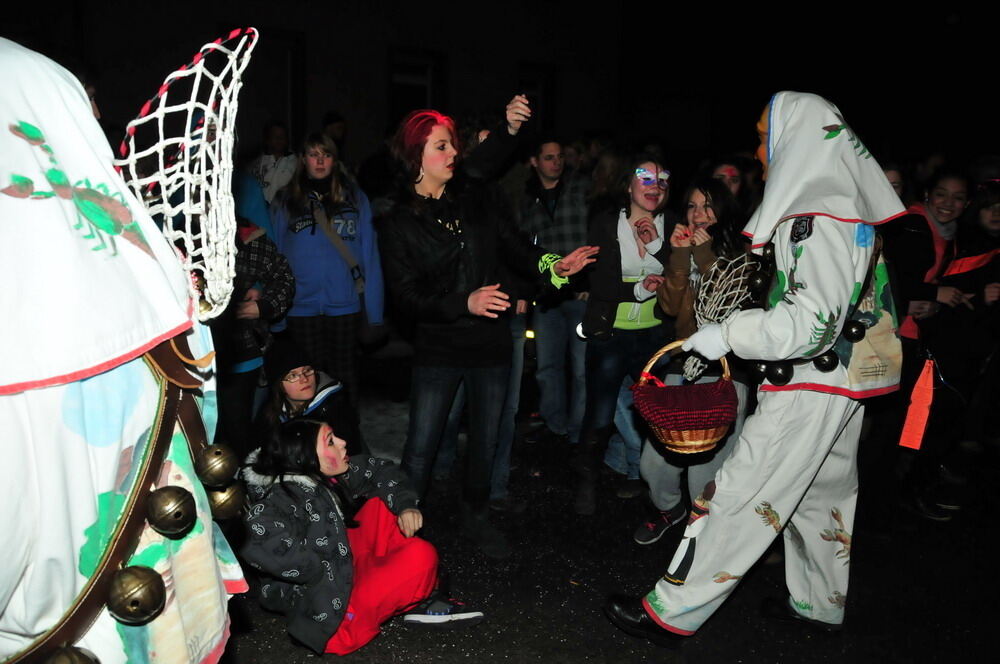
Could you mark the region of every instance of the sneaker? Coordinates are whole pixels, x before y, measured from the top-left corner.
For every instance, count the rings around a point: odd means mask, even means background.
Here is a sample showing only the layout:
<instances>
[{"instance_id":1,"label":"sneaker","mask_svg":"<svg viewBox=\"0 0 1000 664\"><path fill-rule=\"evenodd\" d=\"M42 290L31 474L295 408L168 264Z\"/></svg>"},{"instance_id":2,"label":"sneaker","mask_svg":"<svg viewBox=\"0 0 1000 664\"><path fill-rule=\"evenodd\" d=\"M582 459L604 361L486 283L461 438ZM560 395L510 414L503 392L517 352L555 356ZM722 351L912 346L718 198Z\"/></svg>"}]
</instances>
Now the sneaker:
<instances>
[{"instance_id":1,"label":"sneaker","mask_svg":"<svg viewBox=\"0 0 1000 664\"><path fill-rule=\"evenodd\" d=\"M656 542L673 526L684 521L687 513L680 503L669 511L656 511L649 520L639 526L635 532L633 538L636 543L642 545L648 545Z\"/></svg>"},{"instance_id":2,"label":"sneaker","mask_svg":"<svg viewBox=\"0 0 1000 664\"><path fill-rule=\"evenodd\" d=\"M405 626L423 626L446 627L470 626L481 622L485 616L482 612L469 610L464 603L454 599L433 594L404 616L403 621Z\"/></svg>"}]
</instances>

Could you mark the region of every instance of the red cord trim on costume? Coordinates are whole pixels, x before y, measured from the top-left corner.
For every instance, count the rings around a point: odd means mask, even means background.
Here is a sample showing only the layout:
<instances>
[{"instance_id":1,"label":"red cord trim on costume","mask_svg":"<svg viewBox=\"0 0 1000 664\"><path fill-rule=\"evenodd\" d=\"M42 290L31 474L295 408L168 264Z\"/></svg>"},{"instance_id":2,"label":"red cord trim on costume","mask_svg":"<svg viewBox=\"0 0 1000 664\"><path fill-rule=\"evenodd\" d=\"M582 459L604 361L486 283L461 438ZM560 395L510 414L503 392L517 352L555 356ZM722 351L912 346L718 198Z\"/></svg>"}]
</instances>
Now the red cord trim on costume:
<instances>
[{"instance_id":1,"label":"red cord trim on costume","mask_svg":"<svg viewBox=\"0 0 1000 664\"><path fill-rule=\"evenodd\" d=\"M759 391L773 391L777 392L784 391L800 390L813 391L848 397L854 399L860 399L873 397L891 393L896 391L900 388L898 384L882 388L860 391L854 391L844 388L812 383L800 383L781 386L771 385L761 385Z\"/></svg>"},{"instance_id":2,"label":"red cord trim on costume","mask_svg":"<svg viewBox=\"0 0 1000 664\"><path fill-rule=\"evenodd\" d=\"M831 218L835 220L847 223L864 223L870 225L880 225L888 222L892 220L906 215L909 212L905 210L896 214L879 221L870 222L860 219L855 219L841 218L830 214L809 212L799 213L792 215L788 215L782 218L775 226L786 221L797 217L810 216L818 216ZM766 245L767 241L757 244L753 244L752 248L756 249Z\"/></svg>"},{"instance_id":3,"label":"red cord trim on costume","mask_svg":"<svg viewBox=\"0 0 1000 664\"><path fill-rule=\"evenodd\" d=\"M669 625L657 616L648 603L647 599L644 597L642 601L643 606L649 616L653 619L656 624L664 629L673 633L685 636L690 636L696 633L692 630L684 630Z\"/></svg>"},{"instance_id":4,"label":"red cord trim on costume","mask_svg":"<svg viewBox=\"0 0 1000 664\"><path fill-rule=\"evenodd\" d=\"M181 325L122 355L89 368L83 369L63 375L8 385L0 385L0 395L14 394L28 390L74 382L108 371L143 354L160 343L181 333L186 331L192 327L192 322L189 320Z\"/></svg>"},{"instance_id":5,"label":"red cord trim on costume","mask_svg":"<svg viewBox=\"0 0 1000 664\"><path fill-rule=\"evenodd\" d=\"M946 270L943 276L949 276L968 272L985 266L990 263L993 258L1000 253L1000 248L996 248L986 253L975 256L954 259Z\"/></svg>"},{"instance_id":6,"label":"red cord trim on costume","mask_svg":"<svg viewBox=\"0 0 1000 664\"><path fill-rule=\"evenodd\" d=\"M225 580L224 585L226 592L233 595L248 592L249 586L246 580L241 578L236 580Z\"/></svg>"}]
</instances>

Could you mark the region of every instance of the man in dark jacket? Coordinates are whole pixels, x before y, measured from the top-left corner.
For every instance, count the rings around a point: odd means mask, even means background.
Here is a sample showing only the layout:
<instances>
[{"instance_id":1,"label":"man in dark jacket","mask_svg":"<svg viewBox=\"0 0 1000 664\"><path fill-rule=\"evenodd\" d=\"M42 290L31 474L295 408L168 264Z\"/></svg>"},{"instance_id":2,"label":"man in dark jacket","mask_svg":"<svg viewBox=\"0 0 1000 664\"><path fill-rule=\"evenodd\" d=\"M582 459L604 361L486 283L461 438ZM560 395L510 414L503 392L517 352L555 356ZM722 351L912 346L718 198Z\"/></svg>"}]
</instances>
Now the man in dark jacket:
<instances>
[{"instance_id":1,"label":"man in dark jacket","mask_svg":"<svg viewBox=\"0 0 1000 664\"><path fill-rule=\"evenodd\" d=\"M568 288L538 298L532 319L536 342L537 362L536 377L540 394L539 411L547 426L536 438L562 438L577 443L585 408L585 343L576 333L577 326L581 323L586 305L584 295L576 289ZM565 254L584 244L587 238L587 210L586 195L590 185L588 179L566 171L562 145L559 141L544 137L538 144L530 160L535 174L529 179L521 211L520 226L536 243L560 254ZM572 388L566 384L567 354L572 365Z\"/></svg>"}]
</instances>

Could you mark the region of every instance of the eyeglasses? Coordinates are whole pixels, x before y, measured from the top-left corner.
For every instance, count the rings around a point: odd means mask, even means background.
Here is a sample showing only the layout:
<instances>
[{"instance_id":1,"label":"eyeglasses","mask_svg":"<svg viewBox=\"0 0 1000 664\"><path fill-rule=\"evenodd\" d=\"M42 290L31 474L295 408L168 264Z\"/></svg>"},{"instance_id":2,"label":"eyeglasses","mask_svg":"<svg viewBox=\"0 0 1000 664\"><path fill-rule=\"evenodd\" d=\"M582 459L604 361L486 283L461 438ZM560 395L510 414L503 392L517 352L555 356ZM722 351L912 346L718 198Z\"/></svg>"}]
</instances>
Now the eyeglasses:
<instances>
[{"instance_id":1,"label":"eyeglasses","mask_svg":"<svg viewBox=\"0 0 1000 664\"><path fill-rule=\"evenodd\" d=\"M669 187L669 182L670 172L665 170L661 170L655 173L643 168L637 168L635 171L635 177L639 180L642 185L647 186L657 185L660 189L665 190Z\"/></svg>"},{"instance_id":2,"label":"eyeglasses","mask_svg":"<svg viewBox=\"0 0 1000 664\"><path fill-rule=\"evenodd\" d=\"M300 372L291 372L284 377L283 382L294 383L299 381L304 378L309 378L315 374L315 369L310 367L304 369Z\"/></svg>"}]
</instances>

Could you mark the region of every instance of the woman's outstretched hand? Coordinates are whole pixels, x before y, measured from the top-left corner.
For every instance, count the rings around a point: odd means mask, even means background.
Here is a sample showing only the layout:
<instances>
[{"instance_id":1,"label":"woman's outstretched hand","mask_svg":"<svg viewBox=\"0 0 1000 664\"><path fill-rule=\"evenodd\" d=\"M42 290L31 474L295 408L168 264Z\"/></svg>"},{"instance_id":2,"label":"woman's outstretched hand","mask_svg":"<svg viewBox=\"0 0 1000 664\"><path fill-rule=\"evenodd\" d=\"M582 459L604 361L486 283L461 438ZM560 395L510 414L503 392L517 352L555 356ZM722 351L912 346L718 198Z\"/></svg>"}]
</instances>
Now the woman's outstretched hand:
<instances>
[{"instance_id":1,"label":"woman's outstretched hand","mask_svg":"<svg viewBox=\"0 0 1000 664\"><path fill-rule=\"evenodd\" d=\"M561 277L567 277L577 273L588 265L596 261L594 257L598 253L600 248L597 246L581 246L562 258L553 266L556 274Z\"/></svg>"},{"instance_id":2,"label":"woman's outstretched hand","mask_svg":"<svg viewBox=\"0 0 1000 664\"><path fill-rule=\"evenodd\" d=\"M505 293L499 290L501 284L497 283L492 285L482 287L472 292L469 296L467 302L467 306L470 313L477 316L482 316L492 318L497 318L498 314L493 312L500 312L504 311L510 307L509 296Z\"/></svg>"},{"instance_id":3,"label":"woman's outstretched hand","mask_svg":"<svg viewBox=\"0 0 1000 664\"><path fill-rule=\"evenodd\" d=\"M411 508L403 511L397 518L397 523L402 534L406 537L411 537L422 528L423 521L422 514L418 509Z\"/></svg>"},{"instance_id":4,"label":"woman's outstretched hand","mask_svg":"<svg viewBox=\"0 0 1000 664\"><path fill-rule=\"evenodd\" d=\"M514 96L512 100L507 104L505 115L508 131L511 136L516 135L519 131L523 123L529 120L531 116L531 109L526 95L519 94Z\"/></svg>"}]
</instances>

